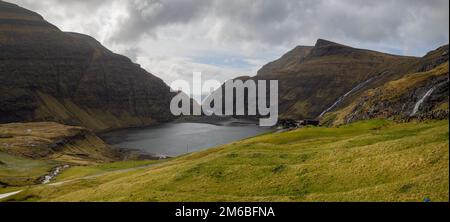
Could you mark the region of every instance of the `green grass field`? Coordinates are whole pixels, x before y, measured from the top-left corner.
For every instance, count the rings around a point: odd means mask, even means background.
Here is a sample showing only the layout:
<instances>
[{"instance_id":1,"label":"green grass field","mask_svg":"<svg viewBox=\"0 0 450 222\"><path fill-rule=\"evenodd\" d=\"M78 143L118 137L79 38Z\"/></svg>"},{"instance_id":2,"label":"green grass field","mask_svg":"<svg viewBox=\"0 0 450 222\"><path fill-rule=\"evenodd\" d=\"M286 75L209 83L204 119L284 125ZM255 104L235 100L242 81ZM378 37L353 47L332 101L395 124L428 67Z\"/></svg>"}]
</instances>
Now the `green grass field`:
<instances>
[{"instance_id":1,"label":"green grass field","mask_svg":"<svg viewBox=\"0 0 450 222\"><path fill-rule=\"evenodd\" d=\"M9 155L0 151L0 184L11 186L21 186L33 184L42 176L46 175L53 168L57 166L57 164L55 161L47 160L31 160L24 158ZM2 186L0 186L0 194L2 191Z\"/></svg>"},{"instance_id":2,"label":"green grass field","mask_svg":"<svg viewBox=\"0 0 450 222\"><path fill-rule=\"evenodd\" d=\"M98 165L86 166L78 166L72 167L66 170L60 175L56 178L55 182L65 181L80 178L98 175L99 174L104 174L104 173L117 171L129 169L140 168L146 166L154 165L155 164L165 162L162 160L146 160L144 161L126 161L116 162Z\"/></svg>"},{"instance_id":3,"label":"green grass field","mask_svg":"<svg viewBox=\"0 0 450 222\"><path fill-rule=\"evenodd\" d=\"M44 185L32 186L9 200L16 201L201 201L410 201L419 202L428 197L432 201L449 201L449 120L418 123L397 124L383 120L371 120L334 128L308 128L282 133L272 133L172 159L142 168L137 168L127 171L112 171L108 165L93 167L78 167L63 172L56 180L62 181L105 172L96 178L74 180L58 185ZM127 162L123 164L118 162L114 169L121 169L154 163Z\"/></svg>"}]
</instances>

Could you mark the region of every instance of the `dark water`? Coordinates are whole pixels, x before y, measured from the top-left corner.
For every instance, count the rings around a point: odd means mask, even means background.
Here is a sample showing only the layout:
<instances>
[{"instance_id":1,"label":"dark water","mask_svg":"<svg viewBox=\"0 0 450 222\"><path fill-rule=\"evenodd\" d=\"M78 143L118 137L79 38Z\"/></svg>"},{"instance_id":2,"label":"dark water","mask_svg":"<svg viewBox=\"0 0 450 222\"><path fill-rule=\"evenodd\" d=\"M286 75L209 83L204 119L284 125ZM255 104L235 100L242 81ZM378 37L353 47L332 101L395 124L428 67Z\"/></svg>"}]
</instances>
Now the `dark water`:
<instances>
[{"instance_id":1,"label":"dark water","mask_svg":"<svg viewBox=\"0 0 450 222\"><path fill-rule=\"evenodd\" d=\"M112 132L102 135L104 139L115 147L126 148L139 149L151 154L167 156L176 156L191 152L205 149L258 135L270 131L268 128L262 128L254 124L234 125L227 125L223 126L199 123L168 123L157 126L145 128L121 130Z\"/></svg>"}]
</instances>

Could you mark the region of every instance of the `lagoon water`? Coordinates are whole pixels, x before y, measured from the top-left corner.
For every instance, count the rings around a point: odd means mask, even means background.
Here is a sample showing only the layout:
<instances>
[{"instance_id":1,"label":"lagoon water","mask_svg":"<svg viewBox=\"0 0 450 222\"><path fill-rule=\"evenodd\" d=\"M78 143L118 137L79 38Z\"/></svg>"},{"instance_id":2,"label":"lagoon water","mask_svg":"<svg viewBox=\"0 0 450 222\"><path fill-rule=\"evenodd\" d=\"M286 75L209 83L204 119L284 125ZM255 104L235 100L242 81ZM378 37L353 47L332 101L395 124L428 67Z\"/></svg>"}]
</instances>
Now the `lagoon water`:
<instances>
[{"instance_id":1,"label":"lagoon water","mask_svg":"<svg viewBox=\"0 0 450 222\"><path fill-rule=\"evenodd\" d=\"M176 156L225 144L257 135L270 131L270 129L260 127L254 124L232 125L216 125L200 123L167 123L151 127L121 130L107 133L102 136L106 141L116 147L123 148L138 149L151 154L166 156Z\"/></svg>"}]
</instances>

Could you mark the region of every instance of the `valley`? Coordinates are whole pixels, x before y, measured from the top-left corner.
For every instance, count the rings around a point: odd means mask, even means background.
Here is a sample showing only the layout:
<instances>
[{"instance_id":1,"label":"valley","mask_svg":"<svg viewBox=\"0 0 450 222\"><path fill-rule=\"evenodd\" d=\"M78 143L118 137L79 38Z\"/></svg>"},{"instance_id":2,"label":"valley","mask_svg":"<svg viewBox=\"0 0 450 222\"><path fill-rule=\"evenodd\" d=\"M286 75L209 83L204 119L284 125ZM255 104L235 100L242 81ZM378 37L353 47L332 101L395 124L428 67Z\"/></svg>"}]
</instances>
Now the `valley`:
<instances>
[{"instance_id":1,"label":"valley","mask_svg":"<svg viewBox=\"0 0 450 222\"><path fill-rule=\"evenodd\" d=\"M427 200L434 202L449 202L449 44L437 45L421 56L398 55L366 49L362 49L315 37L315 44L297 46L279 58L263 66L255 73L248 73L234 80L278 80L279 123L266 129L255 124L262 116L239 115L217 116L173 116L170 109L171 100L176 95L157 73L151 73L129 58L113 52L91 36L62 30L44 19L40 14L17 5L0 0L0 202L28 201L32 202L125 201L174 202L241 201L258 202L420 202ZM194 99L188 98L191 107L210 105L205 102L198 104ZM242 99L245 103L256 102L260 98L249 98L248 92ZM222 87L212 93L223 94ZM236 102L237 96L233 94L230 100Z\"/></svg>"}]
</instances>

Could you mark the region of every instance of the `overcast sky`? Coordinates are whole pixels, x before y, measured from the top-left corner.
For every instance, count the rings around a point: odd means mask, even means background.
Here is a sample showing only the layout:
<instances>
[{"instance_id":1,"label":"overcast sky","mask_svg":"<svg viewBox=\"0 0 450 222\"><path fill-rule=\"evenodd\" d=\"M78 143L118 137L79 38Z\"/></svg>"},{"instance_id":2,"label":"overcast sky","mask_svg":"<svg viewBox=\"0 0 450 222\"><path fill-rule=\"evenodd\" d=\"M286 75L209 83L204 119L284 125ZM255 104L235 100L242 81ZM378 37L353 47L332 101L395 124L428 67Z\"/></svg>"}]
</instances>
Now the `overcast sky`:
<instances>
[{"instance_id":1,"label":"overcast sky","mask_svg":"<svg viewBox=\"0 0 450 222\"><path fill-rule=\"evenodd\" d=\"M193 71L200 71L208 79L224 80L243 75L254 75L261 66L277 58L297 45L313 45L318 38L322 38L356 47L367 48L397 54L421 56L427 52L449 42L449 0L379 0L375 1L361 0L39 0L8 0L39 13L48 21L56 25L64 31L72 31L91 35L112 50L126 55L169 84L176 79L190 79Z\"/></svg>"}]
</instances>

